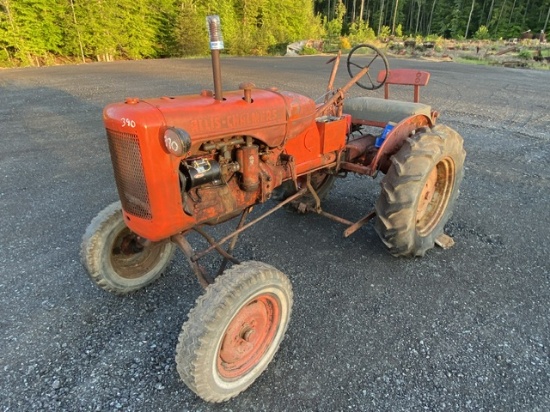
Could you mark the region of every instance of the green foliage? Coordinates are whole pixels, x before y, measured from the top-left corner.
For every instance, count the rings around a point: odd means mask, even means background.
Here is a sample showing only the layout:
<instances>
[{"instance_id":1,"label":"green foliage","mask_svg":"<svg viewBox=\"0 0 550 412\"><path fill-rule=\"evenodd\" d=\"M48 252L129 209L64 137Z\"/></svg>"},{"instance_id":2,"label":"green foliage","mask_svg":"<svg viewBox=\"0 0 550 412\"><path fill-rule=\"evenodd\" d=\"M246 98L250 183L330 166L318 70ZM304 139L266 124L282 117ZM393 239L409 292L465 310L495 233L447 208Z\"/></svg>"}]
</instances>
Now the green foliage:
<instances>
[{"instance_id":1,"label":"green foliage","mask_svg":"<svg viewBox=\"0 0 550 412\"><path fill-rule=\"evenodd\" d=\"M489 31L487 27L483 25L481 25L475 33L474 36L475 39L482 40L486 40L490 38Z\"/></svg>"},{"instance_id":2,"label":"green foliage","mask_svg":"<svg viewBox=\"0 0 550 412\"><path fill-rule=\"evenodd\" d=\"M460 57L456 59L456 62L472 64L477 65L489 65L489 61L486 60L481 57L465 55Z\"/></svg>"},{"instance_id":3,"label":"green foliage","mask_svg":"<svg viewBox=\"0 0 550 412\"><path fill-rule=\"evenodd\" d=\"M174 0L158 0L150 5L151 20L151 24L154 29L154 39L155 57L166 57L179 55L179 47L177 27L177 23L180 13L174 6Z\"/></svg>"},{"instance_id":4,"label":"green foliage","mask_svg":"<svg viewBox=\"0 0 550 412\"><path fill-rule=\"evenodd\" d=\"M439 53L442 52L445 46L445 39L441 36L436 35L432 34L425 37L424 40L426 42L430 42L434 44L434 51Z\"/></svg>"},{"instance_id":5,"label":"green foliage","mask_svg":"<svg viewBox=\"0 0 550 412\"><path fill-rule=\"evenodd\" d=\"M269 55L275 55L282 56L286 54L288 43L280 43L269 46L268 50L267 50Z\"/></svg>"},{"instance_id":6,"label":"green foliage","mask_svg":"<svg viewBox=\"0 0 550 412\"><path fill-rule=\"evenodd\" d=\"M13 62L7 49L0 49L0 66L7 67L12 67L13 63Z\"/></svg>"},{"instance_id":7,"label":"green foliage","mask_svg":"<svg viewBox=\"0 0 550 412\"><path fill-rule=\"evenodd\" d=\"M320 39L324 32L319 15L314 15L312 0L47 0L0 0L0 65L39 65L53 61L58 55L81 61L86 60L109 61L122 58L127 59L174 56L207 55L209 47L205 21L206 15L217 14L221 17L226 54L268 54L280 45L300 40ZM340 33L346 10L343 4L339 8L338 21Z\"/></svg>"},{"instance_id":8,"label":"green foliage","mask_svg":"<svg viewBox=\"0 0 550 412\"><path fill-rule=\"evenodd\" d=\"M207 55L208 41L204 18L210 14L220 14L225 44L225 53L236 55L284 53L287 43L302 40L323 39L325 49L331 51L347 45L345 35L350 45L374 41L376 37L372 27L380 28L379 38L390 39L391 27L395 27L395 39L402 39L405 32L412 38L421 37L435 42L436 50L445 46L431 37L462 39L467 29L476 39L520 37L521 33L529 29L536 34L544 27L549 5L548 0L530 0L526 3L513 0L371 0L365 2L342 0L82 0L0 0L0 66L39 65L54 63L59 59L78 61L109 61L117 59L135 59L174 56ZM362 2L365 7L360 15Z\"/></svg>"},{"instance_id":9,"label":"green foliage","mask_svg":"<svg viewBox=\"0 0 550 412\"><path fill-rule=\"evenodd\" d=\"M312 47L305 46L301 51L300 54L303 55L314 55L318 53L316 49Z\"/></svg>"},{"instance_id":10,"label":"green foliage","mask_svg":"<svg viewBox=\"0 0 550 412\"><path fill-rule=\"evenodd\" d=\"M360 21L352 23L349 27L349 33L348 38L351 44L355 45L368 42L371 42L376 39L375 31L369 26L367 21Z\"/></svg>"},{"instance_id":11,"label":"green foliage","mask_svg":"<svg viewBox=\"0 0 550 412\"><path fill-rule=\"evenodd\" d=\"M528 49L523 49L518 53L518 57L525 60L532 60L533 58L533 53Z\"/></svg>"},{"instance_id":12,"label":"green foliage","mask_svg":"<svg viewBox=\"0 0 550 412\"><path fill-rule=\"evenodd\" d=\"M346 37L341 37L340 39L339 48L342 50L348 50L352 48L352 46L349 39Z\"/></svg>"},{"instance_id":13,"label":"green foliage","mask_svg":"<svg viewBox=\"0 0 550 412\"><path fill-rule=\"evenodd\" d=\"M391 28L387 26L382 26L382 27L378 36L379 39L386 39L390 36L391 32Z\"/></svg>"},{"instance_id":14,"label":"green foliage","mask_svg":"<svg viewBox=\"0 0 550 412\"><path fill-rule=\"evenodd\" d=\"M188 56L203 55L207 53L209 49L209 44L208 35L206 27L206 18L205 13L199 13L196 5L193 0L185 0L181 2L180 11L176 19L176 42L178 49L175 54L181 56Z\"/></svg>"},{"instance_id":15,"label":"green foliage","mask_svg":"<svg viewBox=\"0 0 550 412\"><path fill-rule=\"evenodd\" d=\"M63 34L58 22L63 17L65 10L62 4L52 4L47 0L21 0L17 1L3 0L0 4L0 33L2 33L0 44L4 51L4 56L12 60L12 64L39 65L50 59L51 55L59 53Z\"/></svg>"},{"instance_id":16,"label":"green foliage","mask_svg":"<svg viewBox=\"0 0 550 412\"><path fill-rule=\"evenodd\" d=\"M396 28L395 31L395 35L398 37L403 37L403 28L401 23L399 23Z\"/></svg>"},{"instance_id":17,"label":"green foliage","mask_svg":"<svg viewBox=\"0 0 550 412\"><path fill-rule=\"evenodd\" d=\"M336 50L341 48L341 36L343 32L344 25L344 21L346 14L346 9L344 5L341 0L339 1L335 8L334 14L334 18L329 21L326 17L323 21L324 32L323 45L323 51L329 52L333 52Z\"/></svg>"}]
</instances>

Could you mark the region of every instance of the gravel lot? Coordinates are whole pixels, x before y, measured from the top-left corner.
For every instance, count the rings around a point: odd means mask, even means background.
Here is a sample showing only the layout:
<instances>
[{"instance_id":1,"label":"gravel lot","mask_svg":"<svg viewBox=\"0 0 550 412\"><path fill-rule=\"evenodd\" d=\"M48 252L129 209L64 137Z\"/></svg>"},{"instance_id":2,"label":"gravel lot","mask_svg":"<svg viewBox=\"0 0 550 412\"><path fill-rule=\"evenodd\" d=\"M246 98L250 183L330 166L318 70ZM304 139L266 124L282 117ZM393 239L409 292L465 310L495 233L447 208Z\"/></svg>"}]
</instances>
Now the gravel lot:
<instances>
[{"instance_id":1,"label":"gravel lot","mask_svg":"<svg viewBox=\"0 0 550 412\"><path fill-rule=\"evenodd\" d=\"M146 97L192 93L212 87L209 59L129 62L63 67L0 70L0 240L0 411L100 411L245 410L500 411L550 411L550 259L547 252L550 241L550 72L389 59L391 67L414 67L432 72L431 84L422 90L421 99L441 111L440 122L457 129L465 138L466 172L456 209L446 231L457 241L451 250L434 249L421 259L395 259L387 253L370 224L345 240L342 226L315 215L301 216L281 210L243 235L236 254L240 260L261 260L286 272L294 285L295 305L289 331L273 363L250 389L224 405L205 404L180 382L173 357L179 331L201 290L180 253L162 280L145 290L124 298L109 295L93 285L79 262L80 239L89 221L117 197L101 116L103 105L130 96ZM224 87L231 90L243 81L253 81L259 87L275 86L315 97L322 94L330 71L325 57L300 58L238 58L222 60ZM379 180L351 176L338 182L325 204L325 210L356 220L369 211L379 192ZM409 100L412 91L395 89L394 97ZM342 85L347 76L342 69L338 79Z\"/></svg>"}]
</instances>

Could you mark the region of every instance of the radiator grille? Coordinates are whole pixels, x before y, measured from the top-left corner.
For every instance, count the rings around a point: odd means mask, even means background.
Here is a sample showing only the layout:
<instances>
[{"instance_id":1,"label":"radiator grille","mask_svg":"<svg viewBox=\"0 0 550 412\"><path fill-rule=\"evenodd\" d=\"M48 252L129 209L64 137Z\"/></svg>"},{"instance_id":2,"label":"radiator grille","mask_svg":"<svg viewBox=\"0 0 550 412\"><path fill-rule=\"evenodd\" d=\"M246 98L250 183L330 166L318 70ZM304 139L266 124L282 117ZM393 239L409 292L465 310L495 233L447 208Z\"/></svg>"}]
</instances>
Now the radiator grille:
<instances>
[{"instance_id":1,"label":"radiator grille","mask_svg":"<svg viewBox=\"0 0 550 412\"><path fill-rule=\"evenodd\" d=\"M152 219L148 194L145 179L138 136L133 134L123 133L114 131L107 129L107 134L116 183L123 209L128 213L144 219Z\"/></svg>"}]
</instances>

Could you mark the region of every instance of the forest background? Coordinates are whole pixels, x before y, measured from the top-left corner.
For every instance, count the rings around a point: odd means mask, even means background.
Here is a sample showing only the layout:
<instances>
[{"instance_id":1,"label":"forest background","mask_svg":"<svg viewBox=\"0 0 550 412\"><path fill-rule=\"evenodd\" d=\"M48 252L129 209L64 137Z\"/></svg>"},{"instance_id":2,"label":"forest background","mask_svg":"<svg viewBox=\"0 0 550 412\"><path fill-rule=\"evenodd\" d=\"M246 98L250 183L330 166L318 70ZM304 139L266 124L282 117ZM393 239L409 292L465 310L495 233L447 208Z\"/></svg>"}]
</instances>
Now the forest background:
<instances>
[{"instance_id":1,"label":"forest background","mask_svg":"<svg viewBox=\"0 0 550 412\"><path fill-rule=\"evenodd\" d=\"M325 48L347 48L359 43L380 39L395 38L400 39L413 38L494 39L519 37L522 32L530 30L535 34L547 28L550 15L550 0L240 0L0 0L0 67L37 66L62 63L190 56L200 56L208 53L208 38L205 21L207 15L220 14L225 45L225 53L233 55L251 55L284 54L286 45L294 41L312 39L322 40Z\"/></svg>"}]
</instances>

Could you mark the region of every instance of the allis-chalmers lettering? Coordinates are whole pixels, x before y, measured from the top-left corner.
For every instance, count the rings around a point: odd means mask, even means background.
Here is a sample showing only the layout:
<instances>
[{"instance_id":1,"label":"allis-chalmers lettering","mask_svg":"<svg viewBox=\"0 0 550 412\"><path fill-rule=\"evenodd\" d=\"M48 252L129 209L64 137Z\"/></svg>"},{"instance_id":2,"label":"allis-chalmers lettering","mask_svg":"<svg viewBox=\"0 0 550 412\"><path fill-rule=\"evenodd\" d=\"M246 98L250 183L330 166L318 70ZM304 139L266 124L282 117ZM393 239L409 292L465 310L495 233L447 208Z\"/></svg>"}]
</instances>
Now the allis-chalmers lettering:
<instances>
[{"instance_id":1,"label":"allis-chalmers lettering","mask_svg":"<svg viewBox=\"0 0 550 412\"><path fill-rule=\"evenodd\" d=\"M245 128L253 126L263 126L271 124L278 120L283 121L287 120L284 112L276 109L271 109L267 110L263 110L250 112L246 112L224 116L211 115L194 119L192 120L187 130L191 133L202 133L217 129L228 129Z\"/></svg>"}]
</instances>

